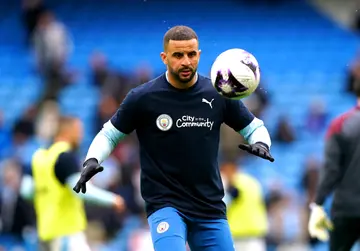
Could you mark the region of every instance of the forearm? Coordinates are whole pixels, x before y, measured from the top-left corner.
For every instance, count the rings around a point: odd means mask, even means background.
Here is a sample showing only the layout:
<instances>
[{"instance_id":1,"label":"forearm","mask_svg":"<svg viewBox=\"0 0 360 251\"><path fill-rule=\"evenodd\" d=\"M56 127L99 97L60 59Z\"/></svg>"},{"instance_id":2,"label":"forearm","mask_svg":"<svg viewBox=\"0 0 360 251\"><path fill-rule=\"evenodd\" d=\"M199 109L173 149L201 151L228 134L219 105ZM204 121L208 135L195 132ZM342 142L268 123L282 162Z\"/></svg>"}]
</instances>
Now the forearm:
<instances>
[{"instance_id":1,"label":"forearm","mask_svg":"<svg viewBox=\"0 0 360 251\"><path fill-rule=\"evenodd\" d=\"M89 148L85 161L89 159L94 158L100 163L101 163L109 156L120 140L124 138L126 135L115 128L109 120L107 123L105 123L102 129L96 136L92 142Z\"/></svg>"},{"instance_id":2,"label":"forearm","mask_svg":"<svg viewBox=\"0 0 360 251\"><path fill-rule=\"evenodd\" d=\"M86 187L88 191L84 194L85 193L75 193L75 195L84 200L91 203L100 205L105 206L113 206L116 198L115 194L105 190L99 188L88 182ZM79 179L81 174L77 173L72 175L66 180L66 184L72 191L72 189L76 184Z\"/></svg>"},{"instance_id":3,"label":"forearm","mask_svg":"<svg viewBox=\"0 0 360 251\"><path fill-rule=\"evenodd\" d=\"M87 183L87 194L80 193L75 195L86 201L104 206L113 206L116 196L115 194L98 188L90 183ZM34 195L34 183L33 179L29 176L24 176L21 183L20 190L20 195L24 198L28 200L32 200ZM67 179L66 184L71 190L75 185L80 176L80 173L76 173L71 176Z\"/></svg>"},{"instance_id":4,"label":"forearm","mask_svg":"<svg viewBox=\"0 0 360 251\"><path fill-rule=\"evenodd\" d=\"M322 205L325 201L327 197L334 189L338 183L338 182L340 178L340 173L338 169L334 166L330 166L332 167L326 167L321 171L320 180L317 191L315 195L315 203L318 205Z\"/></svg>"},{"instance_id":5,"label":"forearm","mask_svg":"<svg viewBox=\"0 0 360 251\"><path fill-rule=\"evenodd\" d=\"M271 146L271 139L267 129L264 125L263 121L257 118L254 118L254 119L248 126L238 132L245 138L245 139L249 144L253 144L259 142L261 142L265 144L269 147Z\"/></svg>"},{"instance_id":6,"label":"forearm","mask_svg":"<svg viewBox=\"0 0 360 251\"><path fill-rule=\"evenodd\" d=\"M343 172L341 162L341 153L342 149L340 145L340 139L338 135L333 135L327 139L325 147L325 160L324 167L321 169L319 182L317 191L315 197L315 204L322 205L325 201L327 197L334 189L342 178Z\"/></svg>"}]
</instances>

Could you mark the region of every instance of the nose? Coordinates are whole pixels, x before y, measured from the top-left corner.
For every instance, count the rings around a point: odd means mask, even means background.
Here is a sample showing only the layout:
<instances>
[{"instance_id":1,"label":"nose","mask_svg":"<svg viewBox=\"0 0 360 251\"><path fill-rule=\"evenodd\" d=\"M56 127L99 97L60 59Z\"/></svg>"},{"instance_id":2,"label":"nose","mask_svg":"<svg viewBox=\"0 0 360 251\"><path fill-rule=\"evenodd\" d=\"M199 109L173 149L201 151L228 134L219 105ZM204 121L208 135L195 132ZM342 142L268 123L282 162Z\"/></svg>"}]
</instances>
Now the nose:
<instances>
[{"instance_id":1,"label":"nose","mask_svg":"<svg viewBox=\"0 0 360 251\"><path fill-rule=\"evenodd\" d=\"M182 64L184 66L189 66L191 64L190 60L186 55L183 59Z\"/></svg>"}]
</instances>

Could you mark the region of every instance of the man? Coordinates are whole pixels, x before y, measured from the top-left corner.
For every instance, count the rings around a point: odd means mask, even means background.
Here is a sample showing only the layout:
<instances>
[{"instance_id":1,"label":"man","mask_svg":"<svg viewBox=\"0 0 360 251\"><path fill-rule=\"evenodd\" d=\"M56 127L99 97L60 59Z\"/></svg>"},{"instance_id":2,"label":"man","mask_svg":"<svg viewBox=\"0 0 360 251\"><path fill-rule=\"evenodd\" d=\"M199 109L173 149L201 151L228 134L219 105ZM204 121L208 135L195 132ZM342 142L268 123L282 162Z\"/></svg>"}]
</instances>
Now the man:
<instances>
[{"instance_id":1,"label":"man","mask_svg":"<svg viewBox=\"0 0 360 251\"><path fill-rule=\"evenodd\" d=\"M27 227L34 225L34 217L32 209L28 202L19 196L19 191L21 180L21 173L22 169L20 164L13 160L9 159L0 163L0 167L1 171L0 180L1 185L0 194L0 242L1 243L3 238L9 238L20 244L23 240L23 230Z\"/></svg>"},{"instance_id":2,"label":"man","mask_svg":"<svg viewBox=\"0 0 360 251\"><path fill-rule=\"evenodd\" d=\"M83 133L82 124L79 119L68 117L64 117L60 119L58 131L53 144L48 149L40 149L33 154L32 165L32 177L26 176L23 179L20 190L22 196L29 199L33 197L36 214L38 233L42 251L79 250L85 251L90 250L88 246L83 232L86 227L86 217L82 200L83 199L106 206L113 206L117 211L121 212L124 208L124 203L121 197L90 185L88 194L80 196L73 192L71 188L75 185L80 175L78 163L76 156L75 151L81 141Z\"/></svg>"},{"instance_id":3,"label":"man","mask_svg":"<svg viewBox=\"0 0 360 251\"><path fill-rule=\"evenodd\" d=\"M308 228L311 237L324 241L329 239L328 230L332 230L330 234L330 251L344 251L351 250L351 248L360 237L360 208L359 193L360 189L358 180L360 175L360 83L355 83L354 88L357 98L357 106L353 109L341 115L333 120L327 132L325 154L325 164L322 172L319 186L316 194L314 203L310 204L311 212ZM334 196L332 204L332 223L328 218L322 206L328 195L334 191Z\"/></svg>"},{"instance_id":4,"label":"man","mask_svg":"<svg viewBox=\"0 0 360 251\"><path fill-rule=\"evenodd\" d=\"M213 88L209 79L196 73L200 54L197 34L190 28L185 26L175 26L164 35L164 51L160 55L163 62L167 67L166 73L130 91L116 113L95 138L89 148L81 178L74 188L76 192L86 192L86 182L97 173L104 169L99 164L107 157L122 138L136 130L140 145L141 175L141 192L146 204L146 210L155 251L169 250L176 251L185 251L187 240L192 251L209 251L216 250L229 251L234 249L229 227L226 218L226 206L222 200L224 193L217 161L218 153L220 125L224 122L244 136L251 145L241 145L241 148L261 157L273 161L268 149L271 143L269 135L261 120L254 117L241 102L222 98Z\"/></svg>"},{"instance_id":5,"label":"man","mask_svg":"<svg viewBox=\"0 0 360 251\"><path fill-rule=\"evenodd\" d=\"M227 205L227 215L232 235L234 239L236 250L245 251L266 251L265 237L267 230L267 216L265 204L263 197L261 185L256 179L249 175L238 171L237 167L234 163L230 162L228 163L224 163L221 167L221 174L225 192L224 200Z\"/></svg>"},{"instance_id":6,"label":"man","mask_svg":"<svg viewBox=\"0 0 360 251\"><path fill-rule=\"evenodd\" d=\"M33 35L33 44L34 50L40 73L45 83L44 88L45 86L44 94L40 101L41 105L43 101L50 99L57 99L60 91L65 86L71 81L71 76L67 73L65 68L68 57L69 59L73 44L69 33L64 24L57 20L53 12L46 10L41 13L38 20L36 28Z\"/></svg>"}]
</instances>

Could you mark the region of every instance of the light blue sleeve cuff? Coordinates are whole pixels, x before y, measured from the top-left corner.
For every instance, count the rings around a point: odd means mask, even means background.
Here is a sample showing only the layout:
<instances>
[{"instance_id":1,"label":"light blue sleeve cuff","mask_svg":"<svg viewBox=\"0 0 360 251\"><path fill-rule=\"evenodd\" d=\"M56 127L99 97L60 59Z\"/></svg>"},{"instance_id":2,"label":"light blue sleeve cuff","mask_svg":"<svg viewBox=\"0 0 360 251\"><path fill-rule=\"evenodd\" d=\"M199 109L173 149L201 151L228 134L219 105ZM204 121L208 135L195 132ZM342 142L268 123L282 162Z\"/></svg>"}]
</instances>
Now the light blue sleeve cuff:
<instances>
[{"instance_id":1,"label":"light blue sleeve cuff","mask_svg":"<svg viewBox=\"0 0 360 251\"><path fill-rule=\"evenodd\" d=\"M93 158L97 159L99 163L101 163L110 155L113 150L117 145L121 139L123 139L126 135L118 130L112 125L111 121L107 121L104 125L101 131L96 135L89 148L86 158L86 160Z\"/></svg>"},{"instance_id":2,"label":"light blue sleeve cuff","mask_svg":"<svg viewBox=\"0 0 360 251\"><path fill-rule=\"evenodd\" d=\"M126 134L123 133L118 130L111 122L112 121L109 121L105 123L101 131L99 132L101 133L107 138L114 148L115 148L119 141L126 137Z\"/></svg>"},{"instance_id":3,"label":"light blue sleeve cuff","mask_svg":"<svg viewBox=\"0 0 360 251\"><path fill-rule=\"evenodd\" d=\"M253 120L248 126L238 132L245 138L245 139L249 144L253 144L257 142L261 142L269 146L270 148L271 144L271 139L269 134L268 131L264 125L263 121L257 118L254 118Z\"/></svg>"},{"instance_id":4,"label":"light blue sleeve cuff","mask_svg":"<svg viewBox=\"0 0 360 251\"><path fill-rule=\"evenodd\" d=\"M86 183L86 188L87 190L85 194L81 193L75 193L76 195L82 199L91 203L92 203L104 206L110 206L114 205L114 200L115 202L116 195L108 191L99 188L95 186L89 182ZM71 189L75 186L80 177L81 173L77 173L72 175L66 180L66 185Z\"/></svg>"}]
</instances>

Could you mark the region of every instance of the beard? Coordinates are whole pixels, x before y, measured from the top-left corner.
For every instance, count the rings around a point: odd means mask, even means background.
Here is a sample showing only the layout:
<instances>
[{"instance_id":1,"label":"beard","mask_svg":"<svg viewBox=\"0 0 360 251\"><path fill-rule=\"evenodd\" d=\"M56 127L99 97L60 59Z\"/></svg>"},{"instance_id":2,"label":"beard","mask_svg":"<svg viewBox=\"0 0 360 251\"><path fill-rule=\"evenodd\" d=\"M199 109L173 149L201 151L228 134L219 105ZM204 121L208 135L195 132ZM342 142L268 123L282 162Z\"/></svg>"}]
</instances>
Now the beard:
<instances>
[{"instance_id":1,"label":"beard","mask_svg":"<svg viewBox=\"0 0 360 251\"><path fill-rule=\"evenodd\" d=\"M169 67L169 72L179 83L188 84L195 76L197 69L189 68L191 67L182 68L177 71ZM182 71L189 71L191 72L189 76L185 77L182 77L181 74Z\"/></svg>"}]
</instances>

